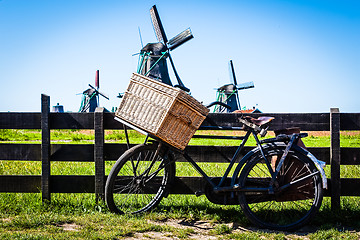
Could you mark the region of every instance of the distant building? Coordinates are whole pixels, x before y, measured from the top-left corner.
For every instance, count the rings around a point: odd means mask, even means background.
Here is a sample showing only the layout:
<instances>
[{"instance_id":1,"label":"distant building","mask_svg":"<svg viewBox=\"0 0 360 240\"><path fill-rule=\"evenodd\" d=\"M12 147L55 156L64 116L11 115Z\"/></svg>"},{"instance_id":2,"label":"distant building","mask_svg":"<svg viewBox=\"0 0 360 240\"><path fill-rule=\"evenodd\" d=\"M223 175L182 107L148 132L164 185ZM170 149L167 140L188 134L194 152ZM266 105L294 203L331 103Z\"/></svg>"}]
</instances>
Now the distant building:
<instances>
[{"instance_id":1,"label":"distant building","mask_svg":"<svg viewBox=\"0 0 360 240\"><path fill-rule=\"evenodd\" d=\"M253 107L253 109L249 109L237 110L233 112L235 113L263 113L257 108Z\"/></svg>"},{"instance_id":2,"label":"distant building","mask_svg":"<svg viewBox=\"0 0 360 240\"><path fill-rule=\"evenodd\" d=\"M53 106L52 111L54 112L58 112L63 113L64 112L64 108L61 104L60 106L58 102L56 106Z\"/></svg>"}]
</instances>

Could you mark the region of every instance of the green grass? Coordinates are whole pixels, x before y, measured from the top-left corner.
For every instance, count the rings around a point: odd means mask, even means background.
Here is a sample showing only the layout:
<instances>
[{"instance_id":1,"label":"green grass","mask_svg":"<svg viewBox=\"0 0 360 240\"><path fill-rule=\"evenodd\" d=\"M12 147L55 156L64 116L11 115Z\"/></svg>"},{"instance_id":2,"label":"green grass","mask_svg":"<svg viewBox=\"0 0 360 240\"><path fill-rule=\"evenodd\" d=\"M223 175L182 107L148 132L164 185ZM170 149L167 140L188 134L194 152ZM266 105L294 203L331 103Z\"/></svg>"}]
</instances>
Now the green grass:
<instances>
[{"instance_id":1,"label":"green grass","mask_svg":"<svg viewBox=\"0 0 360 240\"><path fill-rule=\"evenodd\" d=\"M293 233L271 232L253 228L241 211L239 206L221 206L210 203L205 197L183 196L172 195L162 201L159 207L152 212L137 216L117 215L110 213L102 202L96 204L93 194L52 194L52 203L41 203L41 194L17 193L0 193L0 239L121 239L127 237L133 237L139 233L150 236L154 233L162 233L171 238L187 239L193 234L198 232L196 228L180 228L165 224L170 221L191 223L196 221L209 223L212 227L205 235L210 236L216 236L220 239L298 239L303 234L309 239L358 239L359 235L354 230L360 230L360 223L358 217L360 213L359 207L349 209L345 207L335 213L330 211L329 199L325 199L322 209L312 223L313 229L309 232L303 232L297 235ZM250 230L248 231L241 231L236 226ZM347 206L346 202L342 199L343 206ZM70 226L70 230L65 229Z\"/></svg>"},{"instance_id":2,"label":"green grass","mask_svg":"<svg viewBox=\"0 0 360 240\"><path fill-rule=\"evenodd\" d=\"M185 221L189 223L197 221L207 221L213 228L205 234L222 239L298 239L302 237L293 233L269 232L253 228L238 206L223 206L210 203L205 196L198 197L186 195L171 195L163 201L153 212L137 216L119 216L110 213L103 202L96 203L94 194L52 194L52 203L42 203L40 193L0 193L0 239L119 239L136 236L140 233L152 238L154 233L164 232L165 236L172 238L187 239L198 232L196 228L179 228L165 224L173 220L177 222ZM358 239L360 227L360 197L341 197L341 204L342 208L336 212L331 211L331 204L330 199L325 197L319 213L312 222L313 230L302 234L309 239ZM41 163L24 161L0 161L0 175L41 175ZM50 171L55 175L95 175L94 163L52 162ZM51 130L51 138L54 143L93 143L93 131L57 130ZM0 142L40 143L42 134L37 130L0 130ZM330 147L330 136L310 136L304 139L306 146L319 147ZM360 134L353 134L343 133L341 137L341 147L360 147ZM126 138L122 130L106 131L106 142L124 143ZM360 177L360 166L341 166L341 177ZM227 164L201 163L209 175L214 175L225 170ZM206 140L193 139L190 144L237 145L240 141ZM186 163L177 163L177 174L184 176L200 176ZM133 131L129 131L132 144L144 142L144 136ZM108 174L114 162L106 162L106 174ZM241 231L233 225L251 229L250 231ZM248 145L256 145L252 138ZM327 167L328 175L331 168Z\"/></svg>"},{"instance_id":3,"label":"green grass","mask_svg":"<svg viewBox=\"0 0 360 240\"><path fill-rule=\"evenodd\" d=\"M71 143L92 142L94 139L94 130L51 130L51 141L56 142L73 142ZM0 129L0 142L41 142L41 130L36 130ZM348 131L341 132L340 139L341 147L360 147L360 134L358 131L352 133ZM239 145L240 140L200 139L194 139L196 138L190 140L190 145L217 145L234 146ZM310 133L309 136L303 139L306 146L317 147L330 147L330 136L326 135L322 136L315 136ZM125 143L126 141L125 135L123 130L105 130L105 141L110 142ZM200 130L195 134L203 135L207 134L226 135L231 135L240 136L245 134L241 131L206 131ZM129 130L128 132L131 143L137 144L144 142L145 136L133 130ZM256 146L255 141L251 136L247 144L249 146ZM266 138L273 137L274 135L271 131Z\"/></svg>"}]
</instances>

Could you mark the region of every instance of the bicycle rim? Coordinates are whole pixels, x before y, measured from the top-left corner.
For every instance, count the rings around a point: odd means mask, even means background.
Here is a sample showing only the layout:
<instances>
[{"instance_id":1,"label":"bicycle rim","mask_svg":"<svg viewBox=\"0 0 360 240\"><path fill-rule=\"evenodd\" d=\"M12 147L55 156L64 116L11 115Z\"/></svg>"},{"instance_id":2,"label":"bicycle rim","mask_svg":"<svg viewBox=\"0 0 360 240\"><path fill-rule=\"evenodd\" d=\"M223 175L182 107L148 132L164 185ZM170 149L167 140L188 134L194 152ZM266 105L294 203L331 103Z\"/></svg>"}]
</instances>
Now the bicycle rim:
<instances>
[{"instance_id":1,"label":"bicycle rim","mask_svg":"<svg viewBox=\"0 0 360 240\"><path fill-rule=\"evenodd\" d=\"M128 151L122 156L120 158L113 168L108 178L105 195L107 204L111 211L122 214L134 214L149 211L158 205L162 198L168 193L169 187L175 175L175 163L169 163L169 159L156 154L157 144L154 145L139 145L134 147Z\"/></svg>"}]
</instances>

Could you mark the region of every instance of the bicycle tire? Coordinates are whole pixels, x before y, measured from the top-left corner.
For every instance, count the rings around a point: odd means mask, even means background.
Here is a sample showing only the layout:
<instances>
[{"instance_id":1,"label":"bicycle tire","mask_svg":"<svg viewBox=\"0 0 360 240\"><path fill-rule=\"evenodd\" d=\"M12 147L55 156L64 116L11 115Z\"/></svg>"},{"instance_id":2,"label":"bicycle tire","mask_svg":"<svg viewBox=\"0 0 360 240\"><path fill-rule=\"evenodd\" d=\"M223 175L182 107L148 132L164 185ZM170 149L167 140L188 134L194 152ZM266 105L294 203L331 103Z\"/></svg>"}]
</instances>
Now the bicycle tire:
<instances>
[{"instance_id":1,"label":"bicycle tire","mask_svg":"<svg viewBox=\"0 0 360 240\"><path fill-rule=\"evenodd\" d=\"M105 200L110 211L119 214L135 214L149 211L159 204L163 197L167 196L171 185L175 177L175 165L172 154L165 154L164 156L156 155L156 152L158 144L141 144L133 147L126 151L117 161L112 168L106 182L105 191Z\"/></svg>"},{"instance_id":2,"label":"bicycle tire","mask_svg":"<svg viewBox=\"0 0 360 240\"><path fill-rule=\"evenodd\" d=\"M263 158L260 153L254 155L246 164L240 174L239 180L239 184L242 188L251 187L256 188L252 191L240 192L239 199L242 210L251 222L263 228L285 231L291 231L299 228L307 223L318 211L321 205L323 194L321 176L312 160L299 152L291 150L287 156L276 180L278 186L274 188L274 193L254 190L257 188L270 186L271 176ZM264 148L265 155L271 163L271 167L275 169L285 149L285 145L281 146L277 145L269 146ZM297 184L291 186L281 191L280 187L297 180ZM310 176L311 173L317 173L310 177L302 180L299 180L305 176Z\"/></svg>"}]
</instances>

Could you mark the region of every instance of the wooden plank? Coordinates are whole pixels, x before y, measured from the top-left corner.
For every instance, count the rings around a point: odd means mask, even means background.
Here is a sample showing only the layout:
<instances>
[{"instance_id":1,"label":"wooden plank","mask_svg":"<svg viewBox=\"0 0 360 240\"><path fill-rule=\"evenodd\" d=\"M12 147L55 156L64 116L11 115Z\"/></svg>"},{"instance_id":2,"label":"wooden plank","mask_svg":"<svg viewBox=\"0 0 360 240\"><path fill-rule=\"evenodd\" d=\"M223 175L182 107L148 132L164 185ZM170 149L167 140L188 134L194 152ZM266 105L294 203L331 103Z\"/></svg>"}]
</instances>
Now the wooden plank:
<instances>
[{"instance_id":1,"label":"wooden plank","mask_svg":"<svg viewBox=\"0 0 360 240\"><path fill-rule=\"evenodd\" d=\"M118 121L114 119L116 113L106 112L104 114L104 129L124 129L123 126L123 124Z\"/></svg>"},{"instance_id":2,"label":"wooden plank","mask_svg":"<svg viewBox=\"0 0 360 240\"><path fill-rule=\"evenodd\" d=\"M347 148L342 148L340 149L341 155L341 165L360 165L360 148L355 148L345 147Z\"/></svg>"},{"instance_id":3,"label":"wooden plank","mask_svg":"<svg viewBox=\"0 0 360 240\"><path fill-rule=\"evenodd\" d=\"M329 113L266 113L259 114L244 114L254 117L265 116L272 116L276 119L270 124L270 130L286 128L291 127L300 127L304 131L329 131L330 128ZM237 120L242 114L234 113L210 113L201 126L223 126L236 127L240 127L243 125ZM118 121L114 120L114 113L104 113L104 129L122 129L122 125Z\"/></svg>"},{"instance_id":4,"label":"wooden plank","mask_svg":"<svg viewBox=\"0 0 360 240\"><path fill-rule=\"evenodd\" d=\"M126 144L110 143L105 143L104 146L104 157L105 161L115 161L128 149ZM130 147L135 146L133 143Z\"/></svg>"},{"instance_id":5,"label":"wooden plank","mask_svg":"<svg viewBox=\"0 0 360 240\"><path fill-rule=\"evenodd\" d=\"M342 178L341 181L341 196L360 196L360 178Z\"/></svg>"},{"instance_id":6,"label":"wooden plank","mask_svg":"<svg viewBox=\"0 0 360 240\"><path fill-rule=\"evenodd\" d=\"M190 145L185 149L193 159L197 162L228 162L221 156L223 155L231 158L236 150L238 146L202 146ZM127 149L126 144L106 143L104 146L104 157L106 161L116 161ZM321 147L307 149L318 159L324 161L328 164L330 163L330 152L329 148ZM180 158L176 161L183 162L187 161L183 157L178 154L175 154ZM245 147L244 152L245 154L254 147ZM239 155L242 157L244 154Z\"/></svg>"},{"instance_id":7,"label":"wooden plank","mask_svg":"<svg viewBox=\"0 0 360 240\"><path fill-rule=\"evenodd\" d=\"M326 162L326 164L330 164L330 148L328 147L308 147L307 150L311 153L319 160Z\"/></svg>"},{"instance_id":8,"label":"wooden plank","mask_svg":"<svg viewBox=\"0 0 360 240\"><path fill-rule=\"evenodd\" d=\"M49 119L50 111L50 97L46 95L42 94L41 97L41 122L42 136L41 153L42 169L41 182L42 200L45 201L51 201L50 186L50 131L50 123Z\"/></svg>"},{"instance_id":9,"label":"wooden plank","mask_svg":"<svg viewBox=\"0 0 360 240\"><path fill-rule=\"evenodd\" d=\"M31 193L40 192L41 188L41 176L31 175L1 175L0 178L0 192L6 192L27 193Z\"/></svg>"},{"instance_id":10,"label":"wooden plank","mask_svg":"<svg viewBox=\"0 0 360 240\"><path fill-rule=\"evenodd\" d=\"M330 111L330 131L331 145L330 149L331 179L331 209L335 210L340 208L341 182L340 181L340 159L341 161L340 152L340 114L338 108L332 108Z\"/></svg>"},{"instance_id":11,"label":"wooden plank","mask_svg":"<svg viewBox=\"0 0 360 240\"><path fill-rule=\"evenodd\" d=\"M51 192L54 193L95 193L95 176L91 175L79 175L75 176L71 175L55 175L51 176Z\"/></svg>"},{"instance_id":12,"label":"wooden plank","mask_svg":"<svg viewBox=\"0 0 360 240\"><path fill-rule=\"evenodd\" d=\"M260 114L246 114L255 117L266 115L273 116L275 117L270 129L276 129L296 126L300 127L304 131L327 131L330 129L329 122L329 113L290 113L286 114L272 113L264 113ZM93 129L93 114L89 113L50 113L50 124L52 129ZM41 113L8 112L2 112L0 115L0 129L40 129L41 125L40 121L41 117ZM228 113L212 113L208 115L217 125L234 126L241 126L237 119L241 116L240 114ZM341 113L341 130L360 130L360 113ZM118 121L114 120L114 113L104 113L104 129L123 129L122 125ZM203 123L204 126L212 125L208 120Z\"/></svg>"},{"instance_id":13,"label":"wooden plank","mask_svg":"<svg viewBox=\"0 0 360 240\"><path fill-rule=\"evenodd\" d=\"M341 130L360 130L360 114L358 113L341 113L340 116L340 126Z\"/></svg>"},{"instance_id":14,"label":"wooden plank","mask_svg":"<svg viewBox=\"0 0 360 240\"><path fill-rule=\"evenodd\" d=\"M225 163L231 161L231 159L238 147L239 146L193 146L191 145L186 148L186 151L194 161L199 162L217 162L221 163L221 162ZM245 147L239 157L241 158L242 157L254 147ZM186 162L186 161L183 156L182 156L178 154L176 155L179 159L178 161Z\"/></svg>"},{"instance_id":15,"label":"wooden plank","mask_svg":"<svg viewBox=\"0 0 360 240\"><path fill-rule=\"evenodd\" d=\"M74 176L72 175L53 175L51 178L51 193L95 193L95 176L89 175ZM33 175L0 175L0 192L32 193L40 192L41 186L41 176ZM197 191L204 191L205 182L202 177L175 177L175 181L170 193L173 194L193 194ZM360 179L344 178L341 181L341 196L360 196ZM328 179L329 189L324 191L324 196L331 197L331 179Z\"/></svg>"},{"instance_id":16,"label":"wooden plank","mask_svg":"<svg viewBox=\"0 0 360 240\"><path fill-rule=\"evenodd\" d=\"M51 152L50 161L56 161L83 162L94 162L94 144L51 144ZM23 144L1 143L0 146L0 160L38 161L41 161L41 144ZM221 155L222 154L230 158L237 148L236 146L197 146L191 145L187 147L188 153L198 162L227 162ZM126 144L110 143L104 143L104 161L116 161L127 149ZM360 164L360 148L341 148L342 165L356 165ZM308 148L309 151L317 157L317 159L324 161L328 164L330 163L330 149L325 147L318 147L314 148ZM252 147L245 147L245 152L251 151ZM185 161L182 157L177 161Z\"/></svg>"},{"instance_id":17,"label":"wooden plank","mask_svg":"<svg viewBox=\"0 0 360 240\"><path fill-rule=\"evenodd\" d=\"M41 161L41 144L22 144L4 143L0 143L0 160L11 160L32 161Z\"/></svg>"},{"instance_id":18,"label":"wooden plank","mask_svg":"<svg viewBox=\"0 0 360 240\"><path fill-rule=\"evenodd\" d=\"M0 115L0 129L41 129L41 114L39 113L34 113L14 112L1 112Z\"/></svg>"},{"instance_id":19,"label":"wooden plank","mask_svg":"<svg viewBox=\"0 0 360 240\"><path fill-rule=\"evenodd\" d=\"M199 191L203 192L206 184L206 181L201 177L176 177L174 182L174 186L172 186L170 190L170 194L195 194L195 192Z\"/></svg>"},{"instance_id":20,"label":"wooden plank","mask_svg":"<svg viewBox=\"0 0 360 240\"><path fill-rule=\"evenodd\" d=\"M51 129L94 129L94 114L85 112L86 113L50 113L50 123Z\"/></svg>"},{"instance_id":21,"label":"wooden plank","mask_svg":"<svg viewBox=\"0 0 360 240\"><path fill-rule=\"evenodd\" d=\"M104 108L97 107L94 113L95 142L94 150L95 170L95 190L96 198L97 200L104 199L105 187L105 173L104 150L104 118L103 114L104 112Z\"/></svg>"},{"instance_id":22,"label":"wooden plank","mask_svg":"<svg viewBox=\"0 0 360 240\"><path fill-rule=\"evenodd\" d=\"M275 118L271 124L269 129L274 130L287 128L294 127L299 127L303 131L330 131L330 123L329 119L330 119L329 113L288 113L284 114L269 114Z\"/></svg>"},{"instance_id":23,"label":"wooden plank","mask_svg":"<svg viewBox=\"0 0 360 240\"><path fill-rule=\"evenodd\" d=\"M95 185L95 177L87 175L76 176L68 175L55 175L50 177L51 179L51 186L50 191L53 193L94 193ZM41 192L41 175L0 175L0 192L5 192L28 193L37 193Z\"/></svg>"},{"instance_id":24,"label":"wooden plank","mask_svg":"<svg viewBox=\"0 0 360 240\"><path fill-rule=\"evenodd\" d=\"M228 162L223 156L224 156L230 159L236 150L238 146L201 146L190 145L186 149L189 155L197 162ZM122 144L106 143L104 146L104 157L106 161L116 161L127 149L126 144ZM177 161L182 162L187 162L179 153L176 153ZM254 147L245 147L244 152L245 154Z\"/></svg>"},{"instance_id":25,"label":"wooden plank","mask_svg":"<svg viewBox=\"0 0 360 240\"><path fill-rule=\"evenodd\" d=\"M274 113L262 113L260 114L245 114L256 118L260 116L271 116L275 118L270 125L269 130L273 130L286 128L293 127L300 127L302 131L327 131L330 129L329 120L329 113L309 113L305 114L301 113L288 113L284 114ZM225 126L240 127L243 125L237 120L242 114L228 113L210 113L201 126Z\"/></svg>"},{"instance_id":26,"label":"wooden plank","mask_svg":"<svg viewBox=\"0 0 360 240\"><path fill-rule=\"evenodd\" d=\"M341 178L340 180L341 184L341 188L340 195L343 196L360 196L360 178ZM328 180L328 189L325 189L324 192L324 196L328 197L332 197L332 188L334 184L334 181L333 183L329 177Z\"/></svg>"},{"instance_id":27,"label":"wooden plank","mask_svg":"<svg viewBox=\"0 0 360 240\"><path fill-rule=\"evenodd\" d=\"M52 144L51 147L51 161L61 161L80 162L94 162L94 144Z\"/></svg>"}]
</instances>

